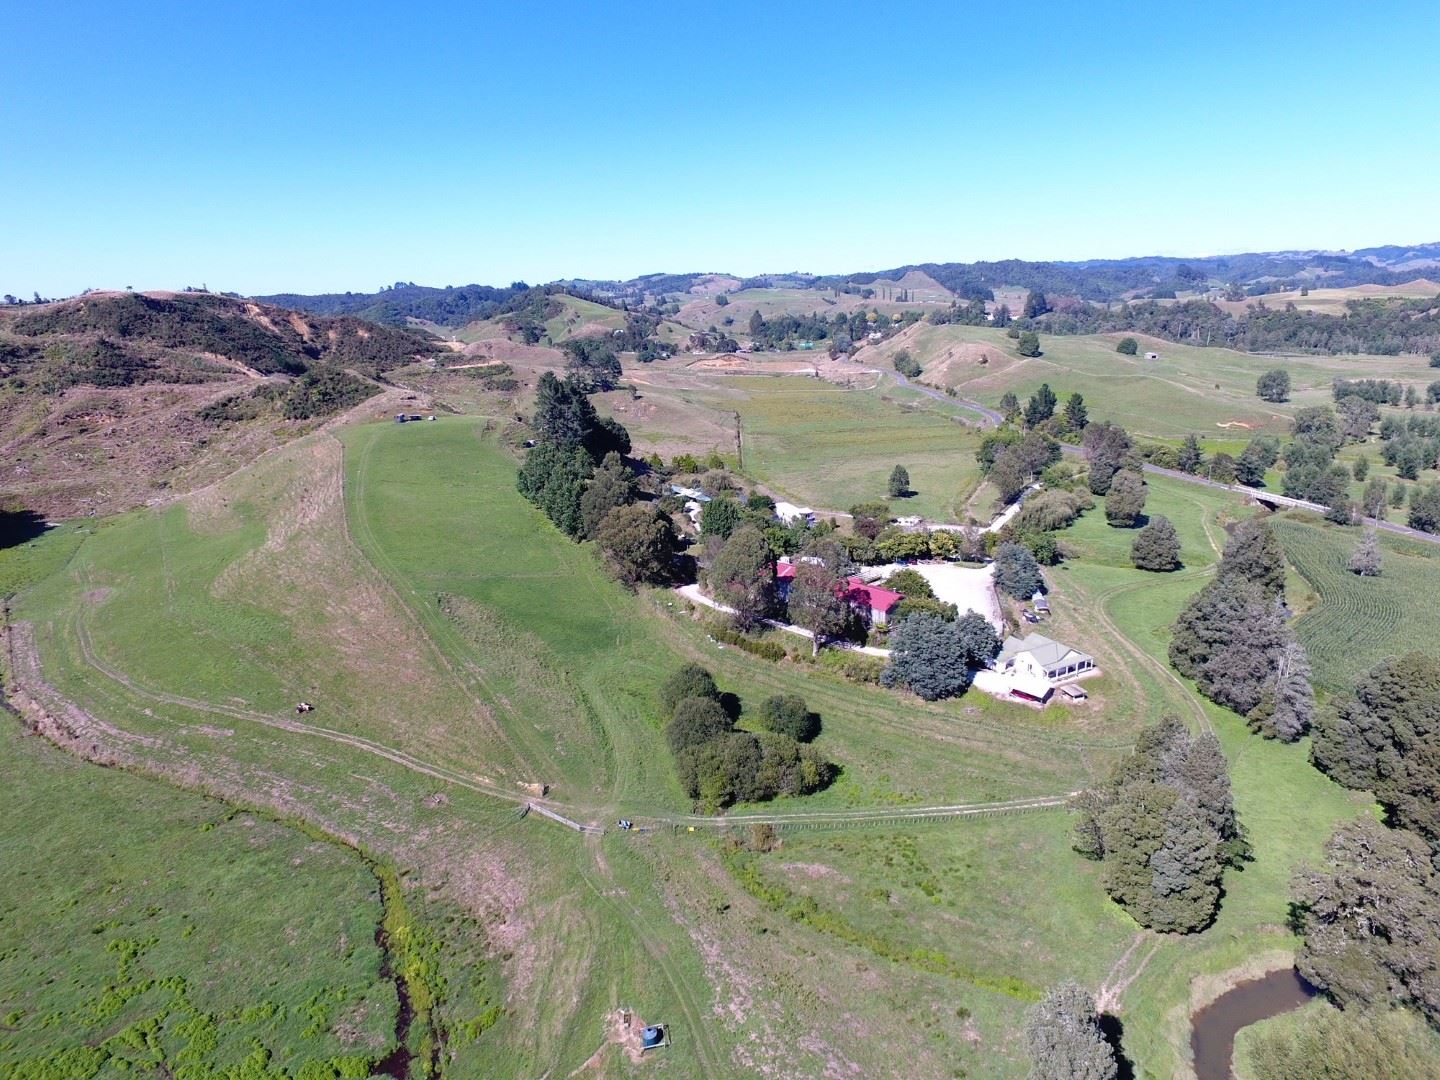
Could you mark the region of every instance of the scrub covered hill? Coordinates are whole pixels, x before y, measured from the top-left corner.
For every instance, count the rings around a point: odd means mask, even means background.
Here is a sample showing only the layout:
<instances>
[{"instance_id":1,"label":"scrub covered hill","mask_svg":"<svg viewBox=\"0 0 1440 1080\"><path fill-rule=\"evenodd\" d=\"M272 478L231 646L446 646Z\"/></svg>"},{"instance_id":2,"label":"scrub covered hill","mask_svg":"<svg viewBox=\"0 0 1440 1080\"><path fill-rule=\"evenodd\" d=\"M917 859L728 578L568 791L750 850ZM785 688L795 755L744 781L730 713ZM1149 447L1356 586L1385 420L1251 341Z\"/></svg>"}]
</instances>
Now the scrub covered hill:
<instances>
[{"instance_id":1,"label":"scrub covered hill","mask_svg":"<svg viewBox=\"0 0 1440 1080\"><path fill-rule=\"evenodd\" d=\"M219 477L268 447L380 392L375 382L393 369L443 352L444 346L418 331L377 326L355 317L314 317L271 306L208 293L107 293L50 304L0 307L0 504L56 517L122 511L168 491L188 489Z\"/></svg>"}]
</instances>

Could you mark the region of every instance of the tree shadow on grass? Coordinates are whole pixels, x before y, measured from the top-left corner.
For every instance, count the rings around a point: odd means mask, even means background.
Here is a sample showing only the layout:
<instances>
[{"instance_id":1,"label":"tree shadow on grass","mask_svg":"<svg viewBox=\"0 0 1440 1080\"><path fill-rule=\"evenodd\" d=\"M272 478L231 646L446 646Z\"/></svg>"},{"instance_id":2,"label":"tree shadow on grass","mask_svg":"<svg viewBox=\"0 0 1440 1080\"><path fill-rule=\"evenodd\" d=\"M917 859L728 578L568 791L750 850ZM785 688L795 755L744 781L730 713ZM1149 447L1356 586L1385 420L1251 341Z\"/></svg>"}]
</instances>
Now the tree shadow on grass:
<instances>
[{"instance_id":1,"label":"tree shadow on grass","mask_svg":"<svg viewBox=\"0 0 1440 1080\"><path fill-rule=\"evenodd\" d=\"M29 509L11 510L0 509L0 550L18 546L42 535L49 527L42 516Z\"/></svg>"},{"instance_id":2,"label":"tree shadow on grass","mask_svg":"<svg viewBox=\"0 0 1440 1080\"><path fill-rule=\"evenodd\" d=\"M1108 1013L1102 1013L1099 1018L1100 1029L1107 1042L1113 1049L1118 1067L1117 1080L1134 1080L1136 1075L1133 1062L1125 1055L1122 1044L1123 1024L1119 1017Z\"/></svg>"}]
</instances>

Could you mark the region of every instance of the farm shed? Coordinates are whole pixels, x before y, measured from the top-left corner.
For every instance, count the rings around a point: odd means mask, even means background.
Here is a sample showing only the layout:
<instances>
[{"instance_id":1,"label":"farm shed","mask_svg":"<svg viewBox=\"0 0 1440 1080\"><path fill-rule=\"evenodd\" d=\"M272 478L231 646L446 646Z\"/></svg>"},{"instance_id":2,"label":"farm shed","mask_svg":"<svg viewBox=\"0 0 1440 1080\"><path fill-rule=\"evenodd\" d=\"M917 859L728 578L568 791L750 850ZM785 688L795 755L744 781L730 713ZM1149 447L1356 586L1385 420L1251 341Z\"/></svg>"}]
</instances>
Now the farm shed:
<instances>
[{"instance_id":1,"label":"farm shed","mask_svg":"<svg viewBox=\"0 0 1440 1080\"><path fill-rule=\"evenodd\" d=\"M1062 696L1070 701L1075 702L1084 701L1088 699L1088 694L1081 686L1072 683L1063 685L1059 688L1059 692Z\"/></svg>"},{"instance_id":2,"label":"farm shed","mask_svg":"<svg viewBox=\"0 0 1440 1080\"><path fill-rule=\"evenodd\" d=\"M1151 351L1145 353L1143 357L1147 360L1152 361L1158 360L1161 355L1157 352Z\"/></svg>"},{"instance_id":3,"label":"farm shed","mask_svg":"<svg viewBox=\"0 0 1440 1080\"><path fill-rule=\"evenodd\" d=\"M1044 614L1051 614L1051 609L1048 600L1043 593L1037 591L1032 595L1031 602L1036 612Z\"/></svg>"},{"instance_id":4,"label":"farm shed","mask_svg":"<svg viewBox=\"0 0 1440 1080\"><path fill-rule=\"evenodd\" d=\"M1095 666L1093 657L1037 633L1032 633L1023 638L1007 637L994 664L995 670L1012 675L1026 674L1047 680L1052 683L1093 670Z\"/></svg>"}]
</instances>

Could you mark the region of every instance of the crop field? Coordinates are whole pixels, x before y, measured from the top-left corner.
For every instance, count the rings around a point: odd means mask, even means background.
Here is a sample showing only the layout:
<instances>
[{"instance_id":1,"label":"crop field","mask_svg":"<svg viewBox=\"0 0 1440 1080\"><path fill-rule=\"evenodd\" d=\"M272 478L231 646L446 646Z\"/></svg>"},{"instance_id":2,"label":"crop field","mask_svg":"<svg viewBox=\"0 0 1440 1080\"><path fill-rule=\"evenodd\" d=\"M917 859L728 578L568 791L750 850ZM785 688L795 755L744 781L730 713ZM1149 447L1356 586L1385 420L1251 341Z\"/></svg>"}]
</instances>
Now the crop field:
<instances>
[{"instance_id":1,"label":"crop field","mask_svg":"<svg viewBox=\"0 0 1440 1080\"><path fill-rule=\"evenodd\" d=\"M156 1075L267 1064L290 1075L363 1076L396 1044L397 999L375 939L383 912L377 878L353 852L273 822L161 784L77 761L21 729L8 714L0 725L0 973L0 1075L60 1080L128 1072Z\"/></svg>"},{"instance_id":2,"label":"crop field","mask_svg":"<svg viewBox=\"0 0 1440 1080\"><path fill-rule=\"evenodd\" d=\"M1333 378L1389 378L1415 384L1421 391L1431 378L1425 357L1317 356L1264 356L1217 348L1201 348L1140 337L1140 356L1130 357L1114 352L1122 334L1071 336L1041 334L1042 357L1020 358L1004 331L982 327L936 326L921 323L878 347L862 351L858 358L879 367L904 347L925 367L925 380L994 408L1007 390L1023 399L1047 381L1062 399L1075 390L1085 395L1093 418L1114 420L1136 434L1165 438L1194 434L1221 438L1263 433L1287 433L1295 408L1330 402ZM1290 372L1293 388L1290 402L1272 406L1254 395L1258 375L1277 366ZM1158 361L1144 360L1145 351L1159 352Z\"/></svg>"},{"instance_id":3,"label":"crop field","mask_svg":"<svg viewBox=\"0 0 1440 1080\"><path fill-rule=\"evenodd\" d=\"M1415 649L1424 649L1440 635L1440 614L1427 599L1440 595L1440 566L1432 547L1381 534L1383 569L1378 577L1364 579L1347 570L1347 562L1362 533L1360 529L1282 519L1276 521L1276 530L1289 559L1319 598L1295 623L1296 633L1308 650L1319 686L1332 693L1350 688L1359 677L1382 660Z\"/></svg>"},{"instance_id":4,"label":"crop field","mask_svg":"<svg viewBox=\"0 0 1440 1080\"><path fill-rule=\"evenodd\" d=\"M1282 309L1288 304L1294 304L1297 309L1336 315L1344 315L1348 301L1357 300L1391 298L1418 299L1433 298L1440 294L1440 283L1423 278L1396 285L1377 285L1371 284L1339 288L1310 288L1307 295L1302 295L1299 289L1248 298L1243 301L1214 300L1218 307L1235 315L1243 315L1247 307L1262 300L1271 309Z\"/></svg>"}]
</instances>

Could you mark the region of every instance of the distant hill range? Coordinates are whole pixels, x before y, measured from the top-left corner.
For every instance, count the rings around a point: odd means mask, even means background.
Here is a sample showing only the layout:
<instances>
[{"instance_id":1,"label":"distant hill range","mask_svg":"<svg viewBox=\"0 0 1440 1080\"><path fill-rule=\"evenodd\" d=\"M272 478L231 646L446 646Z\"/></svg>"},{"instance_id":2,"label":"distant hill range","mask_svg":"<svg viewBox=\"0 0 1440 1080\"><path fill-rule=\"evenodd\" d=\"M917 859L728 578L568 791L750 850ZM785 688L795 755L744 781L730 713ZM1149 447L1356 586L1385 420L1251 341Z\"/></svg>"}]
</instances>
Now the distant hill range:
<instances>
[{"instance_id":1,"label":"distant hill range","mask_svg":"<svg viewBox=\"0 0 1440 1080\"><path fill-rule=\"evenodd\" d=\"M50 516L113 512L222 476L257 453L383 391L379 381L387 371L448 350L434 338L414 330L379 326L362 318L307 315L258 302L200 292L142 293L97 293L54 303L0 306L0 514L13 502Z\"/></svg>"},{"instance_id":2,"label":"distant hill range","mask_svg":"<svg viewBox=\"0 0 1440 1080\"><path fill-rule=\"evenodd\" d=\"M880 287L918 271L961 300L992 300L996 289L1033 290L1100 303L1228 287L1255 296L1307 286L1341 287L1400 284L1440 268L1439 242L1407 246L1387 245L1348 252L1290 251L1189 258L1155 256L1073 262L1008 261L910 264L883 270L831 275L789 273L744 277L719 273L653 274L627 280L569 279L550 284L606 303L639 305L760 288L791 288L826 290ZM373 293L284 294L256 297L259 301L324 315L353 315L386 325L403 325L412 320L443 327L458 327L514 310L530 288L522 281L503 287L475 285L431 287L401 282Z\"/></svg>"}]
</instances>

